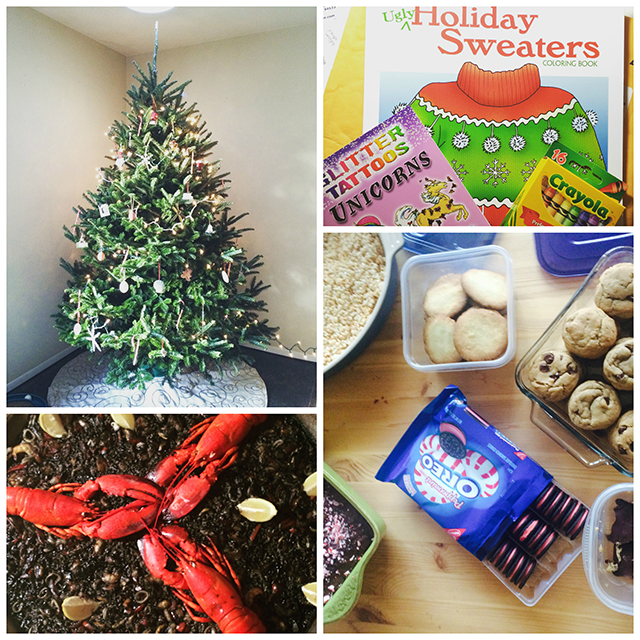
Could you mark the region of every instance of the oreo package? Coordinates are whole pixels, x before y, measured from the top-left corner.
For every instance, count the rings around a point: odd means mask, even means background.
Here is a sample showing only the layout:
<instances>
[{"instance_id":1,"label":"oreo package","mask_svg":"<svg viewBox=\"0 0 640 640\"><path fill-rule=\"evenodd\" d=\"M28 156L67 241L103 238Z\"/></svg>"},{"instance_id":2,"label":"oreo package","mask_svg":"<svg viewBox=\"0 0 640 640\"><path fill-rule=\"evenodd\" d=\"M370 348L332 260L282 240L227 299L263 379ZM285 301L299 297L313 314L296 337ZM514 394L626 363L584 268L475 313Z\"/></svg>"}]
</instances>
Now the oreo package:
<instances>
[{"instance_id":1,"label":"oreo package","mask_svg":"<svg viewBox=\"0 0 640 640\"><path fill-rule=\"evenodd\" d=\"M454 385L445 388L415 419L376 474L378 480L395 483L458 542L480 560L484 560L496 546L509 527L516 521L551 482L552 476L470 408L463 393Z\"/></svg>"}]
</instances>

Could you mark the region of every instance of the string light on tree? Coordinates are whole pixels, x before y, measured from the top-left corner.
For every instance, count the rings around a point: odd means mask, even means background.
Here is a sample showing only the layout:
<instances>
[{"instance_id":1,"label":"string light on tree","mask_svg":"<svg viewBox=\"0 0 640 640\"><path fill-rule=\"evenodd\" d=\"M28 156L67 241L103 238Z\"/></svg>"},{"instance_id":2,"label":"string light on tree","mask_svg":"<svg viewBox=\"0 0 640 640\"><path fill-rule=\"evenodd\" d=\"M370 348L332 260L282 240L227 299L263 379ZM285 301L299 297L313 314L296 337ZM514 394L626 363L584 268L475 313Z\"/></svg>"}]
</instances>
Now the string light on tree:
<instances>
[{"instance_id":1,"label":"string light on tree","mask_svg":"<svg viewBox=\"0 0 640 640\"><path fill-rule=\"evenodd\" d=\"M316 347L303 348L301 342L302 341L298 341L290 347L288 347L280 341L280 337L277 333L275 336L275 340L278 344L281 350L287 350L289 357L294 357L294 353L296 350L300 352L304 359L308 359L310 353L315 359L317 352Z\"/></svg>"}]
</instances>

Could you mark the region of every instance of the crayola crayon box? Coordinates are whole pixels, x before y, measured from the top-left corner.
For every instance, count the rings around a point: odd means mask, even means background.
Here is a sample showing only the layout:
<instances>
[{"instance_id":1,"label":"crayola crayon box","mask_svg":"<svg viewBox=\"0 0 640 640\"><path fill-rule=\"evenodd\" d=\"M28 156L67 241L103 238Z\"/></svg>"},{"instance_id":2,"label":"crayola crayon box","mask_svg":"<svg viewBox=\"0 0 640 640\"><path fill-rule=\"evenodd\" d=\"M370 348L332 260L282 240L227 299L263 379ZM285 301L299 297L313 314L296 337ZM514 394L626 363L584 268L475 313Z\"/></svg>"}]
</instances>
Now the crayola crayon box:
<instances>
[{"instance_id":1,"label":"crayola crayon box","mask_svg":"<svg viewBox=\"0 0 640 640\"><path fill-rule=\"evenodd\" d=\"M543 157L525 184L502 224L504 226L614 226L624 211L624 206L585 181L568 169L549 158Z\"/></svg>"},{"instance_id":2,"label":"crayola crayon box","mask_svg":"<svg viewBox=\"0 0 640 640\"><path fill-rule=\"evenodd\" d=\"M460 226L464 225L487 226L488 222L424 126L411 108L405 108L331 156L325 159L323 176L324 226L350 225L397 226Z\"/></svg>"},{"instance_id":3,"label":"crayola crayon box","mask_svg":"<svg viewBox=\"0 0 640 640\"><path fill-rule=\"evenodd\" d=\"M546 151L545 156L550 158L560 165L568 168L571 172L580 177L603 193L620 202L627 189L627 185L616 177L609 173L595 162L581 155L572 149L558 142L554 142Z\"/></svg>"}]
</instances>

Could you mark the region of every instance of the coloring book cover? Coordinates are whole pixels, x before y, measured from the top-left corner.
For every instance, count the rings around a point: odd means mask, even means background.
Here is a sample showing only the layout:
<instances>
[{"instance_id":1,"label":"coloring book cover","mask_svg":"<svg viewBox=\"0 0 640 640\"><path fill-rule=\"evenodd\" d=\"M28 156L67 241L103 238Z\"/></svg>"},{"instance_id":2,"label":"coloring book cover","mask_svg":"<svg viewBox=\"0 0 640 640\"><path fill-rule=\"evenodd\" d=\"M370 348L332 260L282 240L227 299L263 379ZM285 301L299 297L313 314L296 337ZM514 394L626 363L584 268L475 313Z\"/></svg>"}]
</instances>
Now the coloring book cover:
<instances>
[{"instance_id":1,"label":"coloring book cover","mask_svg":"<svg viewBox=\"0 0 640 640\"><path fill-rule=\"evenodd\" d=\"M324 160L323 179L324 225L389 226L485 226L489 224L416 114L410 107L406 107Z\"/></svg>"},{"instance_id":2,"label":"coloring book cover","mask_svg":"<svg viewBox=\"0 0 640 640\"><path fill-rule=\"evenodd\" d=\"M618 177L622 177L624 86L624 8L614 7L514 7L439 7L367 8L365 51L364 127L369 128L389 117L395 110L410 104L490 223L499 225L550 144L559 142Z\"/></svg>"}]
</instances>

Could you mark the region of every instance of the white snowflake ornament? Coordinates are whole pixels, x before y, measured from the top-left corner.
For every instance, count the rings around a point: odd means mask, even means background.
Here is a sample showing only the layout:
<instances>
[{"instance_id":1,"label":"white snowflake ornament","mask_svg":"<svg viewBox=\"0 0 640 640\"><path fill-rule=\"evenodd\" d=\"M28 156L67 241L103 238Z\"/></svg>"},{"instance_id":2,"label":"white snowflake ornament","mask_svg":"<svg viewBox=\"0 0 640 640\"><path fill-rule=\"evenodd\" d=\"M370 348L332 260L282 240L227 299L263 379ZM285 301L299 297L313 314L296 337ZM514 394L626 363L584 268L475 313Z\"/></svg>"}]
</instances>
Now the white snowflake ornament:
<instances>
[{"instance_id":1,"label":"white snowflake ornament","mask_svg":"<svg viewBox=\"0 0 640 640\"><path fill-rule=\"evenodd\" d=\"M468 135L462 131L457 133L453 136L452 143L455 148L460 150L466 148L469 144L470 140Z\"/></svg>"},{"instance_id":2,"label":"white snowflake ornament","mask_svg":"<svg viewBox=\"0 0 640 640\"><path fill-rule=\"evenodd\" d=\"M581 133L588 129L588 121L586 117L582 116L576 116L572 121L572 127L576 132Z\"/></svg>"},{"instance_id":3,"label":"white snowflake ornament","mask_svg":"<svg viewBox=\"0 0 640 640\"><path fill-rule=\"evenodd\" d=\"M548 127L542 135L542 139L544 143L548 145L553 144L559 140L559 132L554 128Z\"/></svg>"},{"instance_id":4,"label":"white snowflake ornament","mask_svg":"<svg viewBox=\"0 0 640 640\"><path fill-rule=\"evenodd\" d=\"M484 140L483 147L486 153L493 153L497 152L500 148L501 144L499 139L494 136L489 136Z\"/></svg>"}]
</instances>

